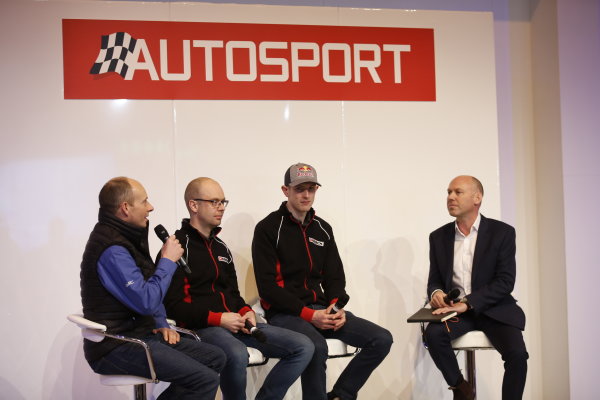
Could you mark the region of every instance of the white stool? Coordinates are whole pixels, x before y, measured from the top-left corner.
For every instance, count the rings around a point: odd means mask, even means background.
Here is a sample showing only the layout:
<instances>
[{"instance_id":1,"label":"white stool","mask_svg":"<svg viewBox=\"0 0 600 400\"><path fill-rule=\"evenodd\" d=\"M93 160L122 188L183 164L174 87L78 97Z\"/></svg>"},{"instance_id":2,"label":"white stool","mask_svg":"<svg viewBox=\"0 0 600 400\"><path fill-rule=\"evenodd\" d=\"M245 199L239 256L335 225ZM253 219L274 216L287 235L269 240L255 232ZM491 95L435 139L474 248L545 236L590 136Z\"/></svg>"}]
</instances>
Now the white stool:
<instances>
[{"instance_id":1,"label":"white stool","mask_svg":"<svg viewBox=\"0 0 600 400\"><path fill-rule=\"evenodd\" d=\"M265 357L262 352L255 348L249 347L247 347L247 349L249 357L248 367L251 367L258 366L266 364L269 360L269 358Z\"/></svg>"},{"instance_id":2,"label":"white stool","mask_svg":"<svg viewBox=\"0 0 600 400\"><path fill-rule=\"evenodd\" d=\"M333 358L348 357L353 356L359 352L361 348L353 348L349 349L350 346L338 339L328 338L326 340L328 348L328 358ZM257 317L257 321L264 323L267 323L264 310L261 304L260 305L260 299L253 304L252 303L252 308L255 313ZM267 359L263 364L269 360ZM261 363L256 365L262 365ZM254 350L258 351L259 350L253 349Z\"/></svg>"},{"instance_id":3,"label":"white stool","mask_svg":"<svg viewBox=\"0 0 600 400\"><path fill-rule=\"evenodd\" d=\"M452 349L460 351L465 351L465 357L467 380L471 386L476 399L476 379L475 350L488 350L495 349L485 334L481 331L475 330L476 331L471 331L459 337L452 341Z\"/></svg>"},{"instance_id":4,"label":"white stool","mask_svg":"<svg viewBox=\"0 0 600 400\"><path fill-rule=\"evenodd\" d=\"M81 330L84 338L98 343L108 337L118 340L133 343L142 346L145 351L148 363L151 378L129 375L103 375L99 374L101 384L109 386L121 386L134 385L134 400L146 400L146 383L158 383L152 358L150 352L149 346L142 340L115 334L106 333L106 326L86 319L80 314L71 314L66 317L69 321L75 323ZM171 320L167 320L172 329L184 334L190 335L199 341L199 336L193 331L175 326L175 322Z\"/></svg>"},{"instance_id":5,"label":"white stool","mask_svg":"<svg viewBox=\"0 0 600 400\"><path fill-rule=\"evenodd\" d=\"M103 340L107 337L136 344L141 346L145 349L151 378L142 377L131 375L100 375L100 381L103 385L114 386L134 385L134 400L146 400L146 383L158 383L155 371L154 366L148 345L143 341L139 339L127 337L120 335L110 334L106 332L106 326L86 319L80 314L71 314L66 317L69 321L75 323L80 329L84 338L95 342L99 342Z\"/></svg>"}]
</instances>

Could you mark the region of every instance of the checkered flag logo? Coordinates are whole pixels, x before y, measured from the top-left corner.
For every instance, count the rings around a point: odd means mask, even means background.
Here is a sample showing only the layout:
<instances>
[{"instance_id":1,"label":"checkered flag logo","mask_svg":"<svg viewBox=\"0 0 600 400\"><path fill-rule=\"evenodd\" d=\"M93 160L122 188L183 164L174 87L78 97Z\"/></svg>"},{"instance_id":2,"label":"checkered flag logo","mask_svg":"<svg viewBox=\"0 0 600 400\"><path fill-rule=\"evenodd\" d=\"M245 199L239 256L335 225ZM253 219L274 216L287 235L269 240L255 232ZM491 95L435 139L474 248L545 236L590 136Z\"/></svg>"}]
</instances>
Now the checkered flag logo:
<instances>
[{"instance_id":1,"label":"checkered flag logo","mask_svg":"<svg viewBox=\"0 0 600 400\"><path fill-rule=\"evenodd\" d=\"M128 62L132 55L136 45L137 40L133 38L126 32L118 32L102 36L101 45L101 49L96 61L90 70L90 74L101 74L109 72L115 72L125 78L128 68Z\"/></svg>"}]
</instances>

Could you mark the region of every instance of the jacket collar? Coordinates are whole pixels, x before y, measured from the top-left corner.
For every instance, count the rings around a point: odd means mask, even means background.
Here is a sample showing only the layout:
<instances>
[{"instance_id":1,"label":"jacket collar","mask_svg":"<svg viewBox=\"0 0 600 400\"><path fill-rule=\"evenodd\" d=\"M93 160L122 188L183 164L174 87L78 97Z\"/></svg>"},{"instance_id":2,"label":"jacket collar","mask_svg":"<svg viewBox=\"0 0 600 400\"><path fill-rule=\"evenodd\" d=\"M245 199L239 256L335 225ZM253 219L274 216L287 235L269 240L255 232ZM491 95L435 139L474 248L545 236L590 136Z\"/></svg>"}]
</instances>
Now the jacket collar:
<instances>
[{"instance_id":1,"label":"jacket collar","mask_svg":"<svg viewBox=\"0 0 600 400\"><path fill-rule=\"evenodd\" d=\"M475 282L478 272L476 266L480 265L480 261L483 256L484 249L489 249L488 243L491 238L488 232L488 223L487 219L481 214L481 219L477 235L477 240L473 257L472 283Z\"/></svg>"},{"instance_id":2,"label":"jacket collar","mask_svg":"<svg viewBox=\"0 0 600 400\"><path fill-rule=\"evenodd\" d=\"M144 228L136 226L124 221L113 215L101 209L99 211L98 219L99 223L109 226L116 230L136 247L140 251L150 258L148 242L148 222Z\"/></svg>"},{"instance_id":3,"label":"jacket collar","mask_svg":"<svg viewBox=\"0 0 600 400\"><path fill-rule=\"evenodd\" d=\"M207 240L210 241L216 237L222 229L220 226L213 228L210 233L208 238L204 238L202 234L194 227L191 225L190 220L189 218L184 218L183 220L182 218L182 223L181 230L185 232L186 234L191 235L197 235L202 238Z\"/></svg>"},{"instance_id":4,"label":"jacket collar","mask_svg":"<svg viewBox=\"0 0 600 400\"><path fill-rule=\"evenodd\" d=\"M286 205L288 201L283 201L279 209L279 212L285 216L291 218L292 220L305 226L309 224L314 218L315 214L315 210L311 207L312 208L308 211L304 221L298 221L288 209Z\"/></svg>"}]
</instances>

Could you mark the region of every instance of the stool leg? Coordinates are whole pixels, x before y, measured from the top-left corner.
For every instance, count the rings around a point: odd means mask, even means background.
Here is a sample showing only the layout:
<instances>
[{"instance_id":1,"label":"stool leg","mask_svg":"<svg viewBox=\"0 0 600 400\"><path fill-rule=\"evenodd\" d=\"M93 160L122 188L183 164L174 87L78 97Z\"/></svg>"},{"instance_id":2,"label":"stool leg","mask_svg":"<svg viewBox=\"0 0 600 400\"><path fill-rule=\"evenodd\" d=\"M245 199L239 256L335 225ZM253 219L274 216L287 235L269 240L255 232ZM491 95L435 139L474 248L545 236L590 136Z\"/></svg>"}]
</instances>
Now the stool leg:
<instances>
[{"instance_id":1,"label":"stool leg","mask_svg":"<svg viewBox=\"0 0 600 400\"><path fill-rule=\"evenodd\" d=\"M476 392L476 377L475 350L466 350L465 355L466 362L466 366L467 380L471 386L473 392L475 396L474 398L477 399Z\"/></svg>"},{"instance_id":2,"label":"stool leg","mask_svg":"<svg viewBox=\"0 0 600 400\"><path fill-rule=\"evenodd\" d=\"M146 400L146 385L144 384L137 384L139 385L134 385L134 399L137 400Z\"/></svg>"}]
</instances>

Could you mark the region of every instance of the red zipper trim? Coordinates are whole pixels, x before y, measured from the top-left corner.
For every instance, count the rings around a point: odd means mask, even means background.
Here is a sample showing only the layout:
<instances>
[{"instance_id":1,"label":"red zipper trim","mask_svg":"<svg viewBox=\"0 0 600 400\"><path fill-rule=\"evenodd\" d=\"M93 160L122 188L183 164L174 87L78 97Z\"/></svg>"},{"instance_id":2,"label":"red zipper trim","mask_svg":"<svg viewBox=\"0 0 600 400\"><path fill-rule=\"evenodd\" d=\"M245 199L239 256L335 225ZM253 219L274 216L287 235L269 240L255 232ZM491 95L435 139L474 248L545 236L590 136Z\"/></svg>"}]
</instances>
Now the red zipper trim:
<instances>
[{"instance_id":1,"label":"red zipper trim","mask_svg":"<svg viewBox=\"0 0 600 400\"><path fill-rule=\"evenodd\" d=\"M282 273L281 272L281 265L279 260L277 260L276 267L276 283L279 287L283 287L286 285L285 284Z\"/></svg>"},{"instance_id":2,"label":"red zipper trim","mask_svg":"<svg viewBox=\"0 0 600 400\"><path fill-rule=\"evenodd\" d=\"M188 277L184 277L184 289L183 287L184 293L184 297L183 301L187 303L191 303L192 301L192 299L189 291L190 287Z\"/></svg>"},{"instance_id":3,"label":"red zipper trim","mask_svg":"<svg viewBox=\"0 0 600 400\"><path fill-rule=\"evenodd\" d=\"M215 268L216 274L216 276L212 283L211 287L214 293L219 293L221 297L223 305L227 312L231 312L226 303L224 295L222 292L217 292L215 289L215 283L219 276L219 271L218 264L215 259L213 255L211 247L212 243L212 239L210 243L205 239L203 238L204 241Z\"/></svg>"}]
</instances>

